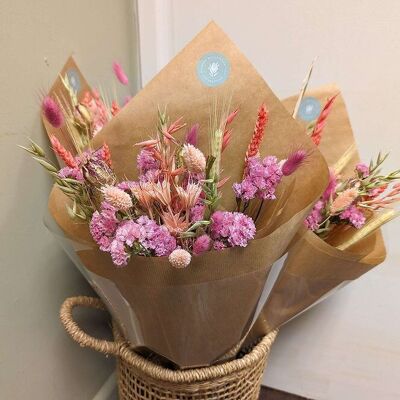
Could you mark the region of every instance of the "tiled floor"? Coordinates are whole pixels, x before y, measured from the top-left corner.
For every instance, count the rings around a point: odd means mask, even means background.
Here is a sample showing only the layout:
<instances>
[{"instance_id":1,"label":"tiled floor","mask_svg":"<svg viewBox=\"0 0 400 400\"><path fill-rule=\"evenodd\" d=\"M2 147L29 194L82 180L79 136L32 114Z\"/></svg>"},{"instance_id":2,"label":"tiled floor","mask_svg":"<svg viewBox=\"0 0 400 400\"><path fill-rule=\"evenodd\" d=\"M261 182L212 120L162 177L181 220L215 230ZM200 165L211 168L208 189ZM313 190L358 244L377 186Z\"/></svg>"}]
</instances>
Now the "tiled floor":
<instances>
[{"instance_id":1,"label":"tiled floor","mask_svg":"<svg viewBox=\"0 0 400 400\"><path fill-rule=\"evenodd\" d=\"M291 394L283 392L268 388L262 387L260 395L260 400L306 400L305 398L301 397Z\"/></svg>"}]
</instances>

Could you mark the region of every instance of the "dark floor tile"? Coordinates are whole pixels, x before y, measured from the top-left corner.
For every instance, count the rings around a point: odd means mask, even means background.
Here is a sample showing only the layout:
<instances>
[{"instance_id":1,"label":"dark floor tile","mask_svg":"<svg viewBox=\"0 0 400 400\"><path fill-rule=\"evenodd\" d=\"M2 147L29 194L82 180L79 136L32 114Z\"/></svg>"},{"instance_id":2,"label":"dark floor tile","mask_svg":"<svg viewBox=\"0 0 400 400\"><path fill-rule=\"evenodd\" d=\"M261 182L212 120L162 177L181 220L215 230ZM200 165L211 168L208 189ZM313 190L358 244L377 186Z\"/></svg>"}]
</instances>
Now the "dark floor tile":
<instances>
[{"instance_id":1,"label":"dark floor tile","mask_svg":"<svg viewBox=\"0 0 400 400\"><path fill-rule=\"evenodd\" d=\"M276 390L270 388L262 387L261 389L260 396L259 400L308 400L302 397L284 392Z\"/></svg>"}]
</instances>

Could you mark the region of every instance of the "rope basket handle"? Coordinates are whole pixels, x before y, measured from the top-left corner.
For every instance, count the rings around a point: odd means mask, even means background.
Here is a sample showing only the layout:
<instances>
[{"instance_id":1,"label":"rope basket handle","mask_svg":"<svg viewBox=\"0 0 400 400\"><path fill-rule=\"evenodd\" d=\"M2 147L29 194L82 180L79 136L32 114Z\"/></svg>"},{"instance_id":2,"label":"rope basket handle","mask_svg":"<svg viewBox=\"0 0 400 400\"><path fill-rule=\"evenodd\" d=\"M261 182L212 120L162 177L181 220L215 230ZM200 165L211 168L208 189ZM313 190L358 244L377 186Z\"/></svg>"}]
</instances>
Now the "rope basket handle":
<instances>
[{"instance_id":1,"label":"rope basket handle","mask_svg":"<svg viewBox=\"0 0 400 400\"><path fill-rule=\"evenodd\" d=\"M116 342L95 338L84 332L75 321L72 314L74 307L87 307L107 311L101 300L98 298L83 296L78 296L76 297L71 297L66 299L63 303L60 310L60 319L65 329L72 339L82 347L88 347L99 352L107 355L110 354L118 357L120 350L120 345Z\"/></svg>"}]
</instances>

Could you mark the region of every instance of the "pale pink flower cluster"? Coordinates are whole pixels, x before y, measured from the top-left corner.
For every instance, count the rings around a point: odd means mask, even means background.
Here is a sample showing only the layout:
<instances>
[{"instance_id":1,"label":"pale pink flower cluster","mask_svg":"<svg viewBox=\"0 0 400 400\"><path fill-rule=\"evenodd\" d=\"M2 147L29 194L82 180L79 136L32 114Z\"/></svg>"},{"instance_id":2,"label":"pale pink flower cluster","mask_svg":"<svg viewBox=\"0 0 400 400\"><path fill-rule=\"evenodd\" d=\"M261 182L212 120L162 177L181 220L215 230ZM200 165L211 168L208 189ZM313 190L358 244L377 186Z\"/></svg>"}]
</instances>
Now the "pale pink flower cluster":
<instances>
[{"instance_id":1,"label":"pale pink flower cluster","mask_svg":"<svg viewBox=\"0 0 400 400\"><path fill-rule=\"evenodd\" d=\"M319 200L314 206L311 212L305 220L304 222L307 228L313 231L317 230L319 228L319 224L321 223L323 218L322 215L322 210L323 210L325 206L325 202L323 200Z\"/></svg>"},{"instance_id":2,"label":"pale pink flower cluster","mask_svg":"<svg viewBox=\"0 0 400 400\"><path fill-rule=\"evenodd\" d=\"M356 166L355 170L357 171L362 178L366 178L370 175L370 171L369 166L364 163L358 163Z\"/></svg>"},{"instance_id":3,"label":"pale pink flower cluster","mask_svg":"<svg viewBox=\"0 0 400 400\"><path fill-rule=\"evenodd\" d=\"M255 225L252 219L242 213L238 212L217 211L212 214L211 218L210 231L211 237L214 241L214 248L219 250L226 247L237 247L235 246L247 247L248 241L254 238L256 231Z\"/></svg>"},{"instance_id":4,"label":"pale pink flower cluster","mask_svg":"<svg viewBox=\"0 0 400 400\"><path fill-rule=\"evenodd\" d=\"M348 220L355 228L359 229L365 224L366 220L366 218L362 211L357 207L355 205L351 205L339 215L340 219L343 220Z\"/></svg>"},{"instance_id":5,"label":"pale pink flower cluster","mask_svg":"<svg viewBox=\"0 0 400 400\"><path fill-rule=\"evenodd\" d=\"M282 178L283 174L277 158L274 156L268 156L263 159L259 157L250 157L247 164L245 177L242 182L233 184L233 187L236 197L246 201L256 198L264 200L273 200L276 198L275 193L276 189Z\"/></svg>"},{"instance_id":6,"label":"pale pink flower cluster","mask_svg":"<svg viewBox=\"0 0 400 400\"><path fill-rule=\"evenodd\" d=\"M131 254L159 256L168 256L176 247L176 240L168 231L165 226L159 226L155 221L150 219L146 216L139 217L136 221L132 220L127 220L120 222L117 217L117 208L103 201L100 211L95 211L90 222L90 231L93 238L99 246L100 250L110 253L114 264L118 266L125 266L129 260Z\"/></svg>"}]
</instances>

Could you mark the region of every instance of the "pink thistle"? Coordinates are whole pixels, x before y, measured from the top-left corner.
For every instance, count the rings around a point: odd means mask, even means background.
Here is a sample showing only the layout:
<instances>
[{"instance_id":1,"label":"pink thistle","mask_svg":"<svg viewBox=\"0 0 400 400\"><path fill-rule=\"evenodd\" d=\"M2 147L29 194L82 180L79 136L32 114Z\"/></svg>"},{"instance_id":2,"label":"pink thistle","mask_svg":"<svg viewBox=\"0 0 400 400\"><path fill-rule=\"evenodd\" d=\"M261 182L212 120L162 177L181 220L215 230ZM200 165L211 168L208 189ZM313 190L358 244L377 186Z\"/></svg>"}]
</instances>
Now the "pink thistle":
<instances>
[{"instance_id":1,"label":"pink thistle","mask_svg":"<svg viewBox=\"0 0 400 400\"><path fill-rule=\"evenodd\" d=\"M209 250L211 246L212 242L211 238L206 234L204 234L198 237L197 237L193 245L193 252L195 255L199 255Z\"/></svg>"},{"instance_id":2,"label":"pink thistle","mask_svg":"<svg viewBox=\"0 0 400 400\"><path fill-rule=\"evenodd\" d=\"M129 82L128 78L123 69L121 65L117 62L113 62L113 70L116 77L121 84L126 86Z\"/></svg>"},{"instance_id":3,"label":"pink thistle","mask_svg":"<svg viewBox=\"0 0 400 400\"><path fill-rule=\"evenodd\" d=\"M62 159L67 166L71 168L75 168L77 167L77 163L75 159L71 153L63 147L58 139L54 135L50 137L50 139L53 149L58 156Z\"/></svg>"},{"instance_id":4,"label":"pink thistle","mask_svg":"<svg viewBox=\"0 0 400 400\"><path fill-rule=\"evenodd\" d=\"M64 118L63 113L60 107L57 102L53 100L50 96L46 96L43 98L42 105L42 111L45 117L50 124L55 128L60 128L64 123Z\"/></svg>"},{"instance_id":5,"label":"pink thistle","mask_svg":"<svg viewBox=\"0 0 400 400\"><path fill-rule=\"evenodd\" d=\"M337 94L332 97L328 99L321 112L318 118L315 126L311 134L311 139L313 140L314 144L318 146L320 143L322 135L323 130L326 124L327 118L333 106L334 101L338 95L339 94Z\"/></svg>"},{"instance_id":6,"label":"pink thistle","mask_svg":"<svg viewBox=\"0 0 400 400\"><path fill-rule=\"evenodd\" d=\"M307 152L304 150L300 149L293 152L289 155L287 159L284 163L282 167L282 172L284 176L288 176L292 174L303 164L307 157Z\"/></svg>"},{"instance_id":7,"label":"pink thistle","mask_svg":"<svg viewBox=\"0 0 400 400\"><path fill-rule=\"evenodd\" d=\"M186 135L186 141L185 139L186 144L190 144L194 146L196 146L197 145L199 128L199 124L195 124L189 129Z\"/></svg>"},{"instance_id":8,"label":"pink thistle","mask_svg":"<svg viewBox=\"0 0 400 400\"><path fill-rule=\"evenodd\" d=\"M256 123L252 137L245 156L245 163L247 166L248 159L257 155L264 135L264 131L268 121L268 111L266 105L262 104L259 109Z\"/></svg>"}]
</instances>

